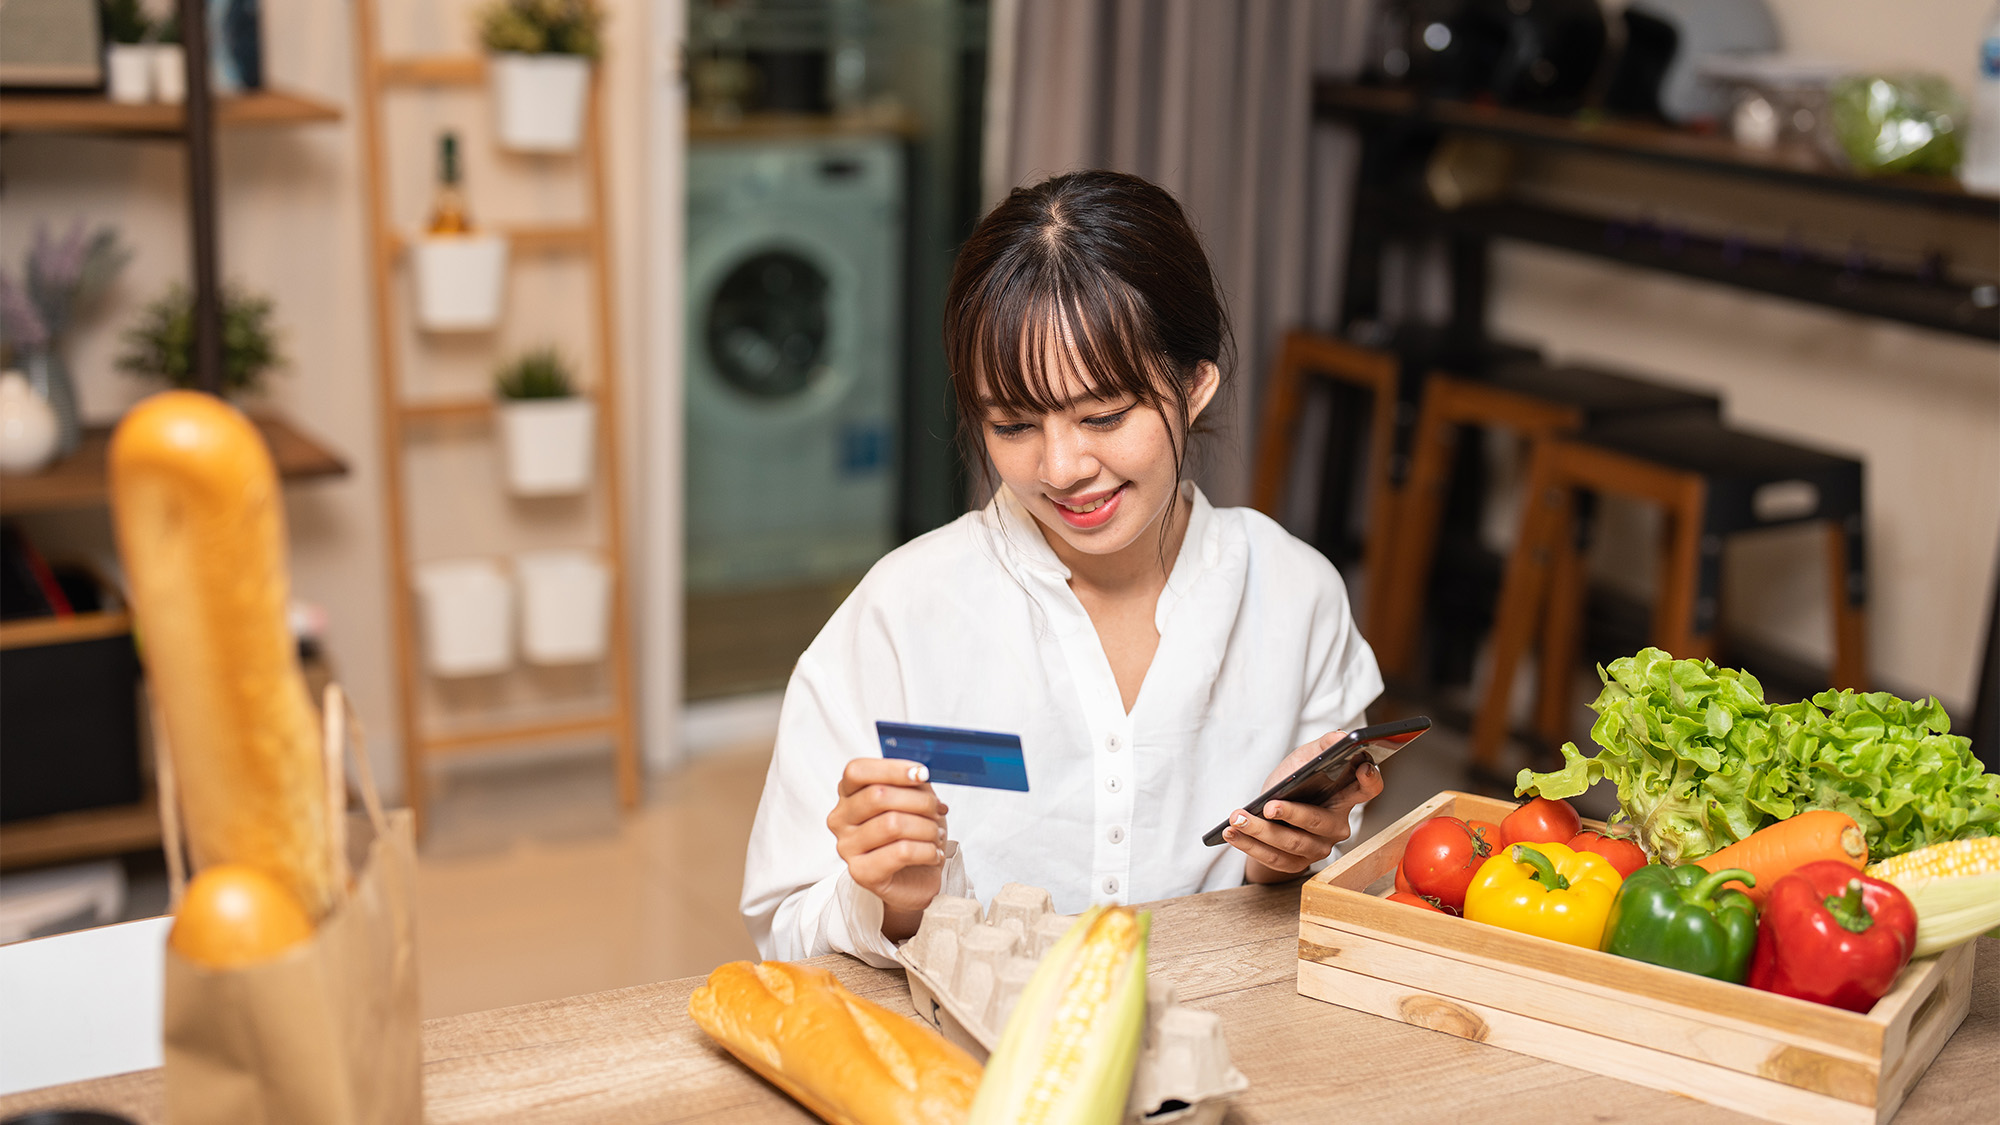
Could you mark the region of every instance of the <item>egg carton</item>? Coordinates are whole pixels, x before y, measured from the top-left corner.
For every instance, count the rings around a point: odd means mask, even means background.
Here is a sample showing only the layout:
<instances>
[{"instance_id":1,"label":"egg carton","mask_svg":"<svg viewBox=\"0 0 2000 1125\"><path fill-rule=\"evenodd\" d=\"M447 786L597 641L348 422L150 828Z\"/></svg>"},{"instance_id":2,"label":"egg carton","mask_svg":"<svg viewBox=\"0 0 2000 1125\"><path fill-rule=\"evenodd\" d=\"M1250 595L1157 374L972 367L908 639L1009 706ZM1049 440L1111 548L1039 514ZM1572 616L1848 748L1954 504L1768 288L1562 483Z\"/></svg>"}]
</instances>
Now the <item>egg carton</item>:
<instances>
[{"instance_id":1,"label":"egg carton","mask_svg":"<svg viewBox=\"0 0 2000 1125\"><path fill-rule=\"evenodd\" d=\"M1004 886L985 910L976 899L939 895L926 910L917 932L900 950L916 1013L951 1041L983 1061L998 1044L1001 1032L1043 955L1067 932L1077 916L1056 914L1047 890L1013 883ZM1217 1014L1178 1005L1170 983L1148 976L1146 1027L1126 1113L1127 1123L1217 1125L1226 1113L1228 1099L1248 1088L1247 1078L1233 1066Z\"/></svg>"}]
</instances>

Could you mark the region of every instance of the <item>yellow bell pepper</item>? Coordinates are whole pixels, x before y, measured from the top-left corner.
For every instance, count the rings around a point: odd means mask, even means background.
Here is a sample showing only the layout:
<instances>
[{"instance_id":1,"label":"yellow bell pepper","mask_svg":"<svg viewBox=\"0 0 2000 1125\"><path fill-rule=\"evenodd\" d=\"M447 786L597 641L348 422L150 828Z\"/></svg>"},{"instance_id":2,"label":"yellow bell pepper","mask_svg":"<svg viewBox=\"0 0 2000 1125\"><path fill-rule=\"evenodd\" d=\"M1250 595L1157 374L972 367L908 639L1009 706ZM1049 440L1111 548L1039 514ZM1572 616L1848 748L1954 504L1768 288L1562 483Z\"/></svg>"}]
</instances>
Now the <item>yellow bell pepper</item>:
<instances>
[{"instance_id":1,"label":"yellow bell pepper","mask_svg":"<svg viewBox=\"0 0 2000 1125\"><path fill-rule=\"evenodd\" d=\"M1468 919L1591 949L1599 949L1606 919L1624 878L1604 856L1555 843L1518 844L1492 856L1479 869L1466 893L1463 916Z\"/></svg>"}]
</instances>

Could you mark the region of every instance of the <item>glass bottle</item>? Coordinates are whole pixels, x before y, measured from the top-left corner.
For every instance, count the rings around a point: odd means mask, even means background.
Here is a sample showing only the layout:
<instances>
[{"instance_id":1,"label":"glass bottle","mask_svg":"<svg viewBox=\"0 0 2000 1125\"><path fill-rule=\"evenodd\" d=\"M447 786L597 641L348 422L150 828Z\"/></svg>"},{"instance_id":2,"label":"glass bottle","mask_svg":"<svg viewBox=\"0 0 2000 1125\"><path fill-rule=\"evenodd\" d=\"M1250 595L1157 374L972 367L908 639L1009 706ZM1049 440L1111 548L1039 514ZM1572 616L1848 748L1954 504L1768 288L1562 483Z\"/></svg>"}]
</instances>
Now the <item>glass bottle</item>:
<instances>
[{"instance_id":1,"label":"glass bottle","mask_svg":"<svg viewBox=\"0 0 2000 1125\"><path fill-rule=\"evenodd\" d=\"M467 234L474 228L461 190L457 138L455 133L447 131L440 135L438 154L438 180L427 232L432 235Z\"/></svg>"}]
</instances>

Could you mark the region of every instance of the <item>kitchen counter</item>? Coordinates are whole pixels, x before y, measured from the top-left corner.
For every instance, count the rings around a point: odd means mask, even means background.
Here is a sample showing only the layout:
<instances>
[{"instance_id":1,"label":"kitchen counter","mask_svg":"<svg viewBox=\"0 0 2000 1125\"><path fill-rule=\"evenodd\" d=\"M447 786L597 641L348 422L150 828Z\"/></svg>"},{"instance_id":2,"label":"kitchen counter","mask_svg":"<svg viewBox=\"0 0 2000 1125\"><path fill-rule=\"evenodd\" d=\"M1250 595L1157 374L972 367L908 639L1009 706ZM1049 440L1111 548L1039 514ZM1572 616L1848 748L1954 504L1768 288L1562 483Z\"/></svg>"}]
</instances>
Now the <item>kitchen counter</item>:
<instances>
[{"instance_id":1,"label":"kitchen counter","mask_svg":"<svg viewBox=\"0 0 2000 1125\"><path fill-rule=\"evenodd\" d=\"M1689 1100L1301 997L1296 990L1299 886L1247 887L1153 904L1152 971L1174 983L1182 1002L1221 1014L1234 1061L1252 1083L1227 1120L1240 1123L1317 1120L1400 1121L1459 1114L1487 1125L1593 1119L1626 1122L1715 1122L1750 1119ZM683 979L425 1022L426 1121L435 1124L525 1121L606 1125L692 1121L797 1122L813 1119L710 1042L685 1014L689 996L704 978ZM1905 1103L1897 1122L1985 1124L2000 1101L2000 940L1982 938L1970 1014ZM160 1073L145 1071L0 1098L0 1115L58 1106L112 1109L147 1125L164 1125ZM910 1010L903 975L837 956L810 962L833 971L849 988L897 1012Z\"/></svg>"}]
</instances>

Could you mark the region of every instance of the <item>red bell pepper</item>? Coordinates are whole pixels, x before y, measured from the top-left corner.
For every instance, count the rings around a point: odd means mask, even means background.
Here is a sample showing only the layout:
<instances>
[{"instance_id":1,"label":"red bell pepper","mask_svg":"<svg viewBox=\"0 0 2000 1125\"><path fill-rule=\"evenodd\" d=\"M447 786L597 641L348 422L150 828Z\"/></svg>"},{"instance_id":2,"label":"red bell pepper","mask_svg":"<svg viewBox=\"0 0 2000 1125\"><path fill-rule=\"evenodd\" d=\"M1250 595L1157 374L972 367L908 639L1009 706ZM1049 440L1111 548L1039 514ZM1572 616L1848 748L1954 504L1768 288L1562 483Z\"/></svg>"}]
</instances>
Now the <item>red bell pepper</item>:
<instances>
[{"instance_id":1,"label":"red bell pepper","mask_svg":"<svg viewBox=\"0 0 2000 1125\"><path fill-rule=\"evenodd\" d=\"M1837 860L1824 860L1803 865L1773 885L1763 911L1748 981L1752 987L1860 1012L1868 1011L1889 989L1910 957L1915 944L1916 916L1910 900L1895 885L1868 876Z\"/></svg>"}]
</instances>

